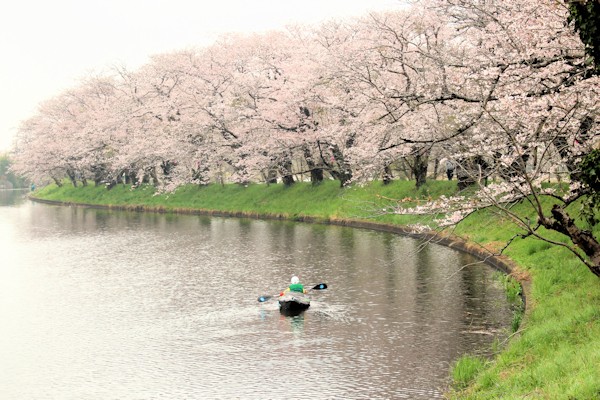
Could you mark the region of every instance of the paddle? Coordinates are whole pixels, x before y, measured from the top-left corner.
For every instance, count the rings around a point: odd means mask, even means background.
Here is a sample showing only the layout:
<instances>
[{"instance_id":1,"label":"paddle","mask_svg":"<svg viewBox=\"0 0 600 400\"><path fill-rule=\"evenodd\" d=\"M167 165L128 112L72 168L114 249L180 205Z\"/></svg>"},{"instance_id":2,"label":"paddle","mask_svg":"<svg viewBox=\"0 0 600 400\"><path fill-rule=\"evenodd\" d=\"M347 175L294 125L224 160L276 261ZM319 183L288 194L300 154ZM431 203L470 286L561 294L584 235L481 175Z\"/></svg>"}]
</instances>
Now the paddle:
<instances>
[{"instance_id":1,"label":"paddle","mask_svg":"<svg viewBox=\"0 0 600 400\"><path fill-rule=\"evenodd\" d=\"M327 284L325 283L322 283L318 284L307 290L310 290L308 291L316 290L320 290L327 289ZM277 295L265 295L258 297L258 301L260 302L264 302L274 297L279 297L279 294L275 294Z\"/></svg>"},{"instance_id":2,"label":"paddle","mask_svg":"<svg viewBox=\"0 0 600 400\"><path fill-rule=\"evenodd\" d=\"M309 289L310 290L320 290L327 289L327 284L325 283L321 283Z\"/></svg>"}]
</instances>

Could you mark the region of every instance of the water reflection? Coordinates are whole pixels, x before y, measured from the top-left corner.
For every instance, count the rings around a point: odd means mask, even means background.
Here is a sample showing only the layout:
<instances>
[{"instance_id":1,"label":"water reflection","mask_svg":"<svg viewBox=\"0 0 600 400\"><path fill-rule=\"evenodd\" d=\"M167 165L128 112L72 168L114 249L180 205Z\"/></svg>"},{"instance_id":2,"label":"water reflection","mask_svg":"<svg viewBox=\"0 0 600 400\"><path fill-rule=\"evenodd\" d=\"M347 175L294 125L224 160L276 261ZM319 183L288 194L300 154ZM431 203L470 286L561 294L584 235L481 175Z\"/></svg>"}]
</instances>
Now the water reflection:
<instances>
[{"instance_id":1,"label":"water reflection","mask_svg":"<svg viewBox=\"0 0 600 400\"><path fill-rule=\"evenodd\" d=\"M450 363L465 351L485 351L495 337L507 336L502 329L510 324L511 316L501 288L491 276L493 272L465 254L403 237L357 229L285 222L117 212L70 207L58 207L28 203L0 208L0 239L5 246L5 260L0 268L0 318L5 322L0 343L0 398L22 399L141 398L282 398L290 390L311 398L440 398ZM311 306L304 314L292 318L279 315L276 301L257 303L256 296L281 291L292 274L298 274L308 286L327 281L329 290L313 292Z\"/></svg>"},{"instance_id":2,"label":"water reflection","mask_svg":"<svg viewBox=\"0 0 600 400\"><path fill-rule=\"evenodd\" d=\"M16 205L21 203L25 200L28 190L24 189L0 189L0 206L11 206Z\"/></svg>"}]
</instances>

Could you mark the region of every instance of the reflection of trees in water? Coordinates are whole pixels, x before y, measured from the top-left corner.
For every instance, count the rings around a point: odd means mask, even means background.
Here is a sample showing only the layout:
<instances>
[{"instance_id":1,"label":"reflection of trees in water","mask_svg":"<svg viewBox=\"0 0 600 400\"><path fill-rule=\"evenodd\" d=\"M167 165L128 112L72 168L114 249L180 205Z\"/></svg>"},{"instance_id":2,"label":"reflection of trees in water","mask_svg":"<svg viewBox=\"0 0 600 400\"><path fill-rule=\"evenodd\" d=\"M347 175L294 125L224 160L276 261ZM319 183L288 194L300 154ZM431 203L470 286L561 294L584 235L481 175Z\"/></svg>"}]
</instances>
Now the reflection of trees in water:
<instances>
[{"instance_id":1,"label":"reflection of trees in water","mask_svg":"<svg viewBox=\"0 0 600 400\"><path fill-rule=\"evenodd\" d=\"M487 266L467 260L462 261L467 255L458 253L461 263L466 266L460 272L460 296L458 297L462 302L463 326L464 324L462 339L465 345L473 342L473 336L485 337L503 335L508 333L506 323L510 318L510 307L507 307L503 290L492 274L485 270ZM484 353L492 349L482 349Z\"/></svg>"},{"instance_id":2,"label":"reflection of trees in water","mask_svg":"<svg viewBox=\"0 0 600 400\"><path fill-rule=\"evenodd\" d=\"M19 204L26 200L26 196L27 190L21 189L12 189L8 190L0 189L0 206L4 206L13 205Z\"/></svg>"},{"instance_id":3,"label":"reflection of trees in water","mask_svg":"<svg viewBox=\"0 0 600 400\"><path fill-rule=\"evenodd\" d=\"M394 248L395 240L394 236L385 234L382 239L381 243L383 247L381 251L382 261L385 268L385 278L384 283L386 292L393 293L400 289L401 289L398 284L398 270L396 263L397 254ZM389 300L393 301L394 297Z\"/></svg>"},{"instance_id":4,"label":"reflection of trees in water","mask_svg":"<svg viewBox=\"0 0 600 400\"><path fill-rule=\"evenodd\" d=\"M434 281L435 273L434 268L439 268L439 266L434 267L430 255L430 246L424 246L419 249L416 249L415 257L415 280L416 298L417 314L426 319L430 318L429 314L430 314L432 310L430 306L432 300L435 293ZM415 240L415 244L419 243Z\"/></svg>"},{"instance_id":5,"label":"reflection of trees in water","mask_svg":"<svg viewBox=\"0 0 600 400\"><path fill-rule=\"evenodd\" d=\"M334 290L346 290L372 303L373 313L394 319L399 310L411 315L411 319L425 323L420 329L431 330L446 329L438 325L442 321L464 331L474 330L484 332L497 330L502 312L494 302L498 295L487 278L490 274L487 267L477 262L472 256L421 241L396 235L342 227L292 223L287 221L274 221L102 210L76 207L44 207L43 213L40 206L41 214L33 219L35 224L68 226L70 231L80 233L109 230L113 233L126 232L132 252L136 252L137 241L145 239L138 236L140 231L161 232L162 241L153 245L159 248L169 248L176 241L185 241L188 248L196 248L196 264L201 265L204 257L211 253L229 252L231 248L241 247L245 249L236 258L239 269L227 279L244 279L245 265L258 264L273 277L274 292L283 289L292 274L299 274L306 286L328 280ZM184 282L198 284L192 274L194 267L181 268Z\"/></svg>"}]
</instances>

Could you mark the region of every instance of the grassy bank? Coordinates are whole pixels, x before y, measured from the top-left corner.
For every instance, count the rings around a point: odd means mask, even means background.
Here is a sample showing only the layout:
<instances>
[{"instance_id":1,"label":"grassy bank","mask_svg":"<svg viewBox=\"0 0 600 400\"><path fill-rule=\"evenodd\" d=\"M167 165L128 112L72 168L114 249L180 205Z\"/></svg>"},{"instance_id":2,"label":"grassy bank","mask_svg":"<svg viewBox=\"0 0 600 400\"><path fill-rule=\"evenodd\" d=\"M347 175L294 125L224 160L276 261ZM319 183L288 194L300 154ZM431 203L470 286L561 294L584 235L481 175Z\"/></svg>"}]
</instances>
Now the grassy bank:
<instances>
[{"instance_id":1,"label":"grassy bank","mask_svg":"<svg viewBox=\"0 0 600 400\"><path fill-rule=\"evenodd\" d=\"M279 218L298 219L305 217L312 217L318 220L353 219L362 219L366 217L372 220L389 223L406 224L420 222L419 218L408 216L378 215L383 207L390 204L396 199L407 199L407 204L411 204L454 191L456 182L438 182L434 185L428 185L418 191L414 191L414 182L398 181L386 186L378 181L365 188L355 188L339 189L339 182L328 181L318 186L307 184L298 184L287 188L282 185L229 185L191 186L180 188L174 193L156 195L153 188L148 186L132 190L129 186L118 185L109 191L102 187L92 186L77 188L67 185L60 187L50 185L35 192L35 196L43 199L88 204L95 204L109 206L124 206L133 209L139 206L153 211L194 210L234 212L241 212L251 215L266 215Z\"/></svg>"},{"instance_id":2,"label":"grassy bank","mask_svg":"<svg viewBox=\"0 0 600 400\"><path fill-rule=\"evenodd\" d=\"M519 265L514 274L531 283L527 298L528 310L523 322L509 342L499 345L499 354L491 361L466 356L458 362L452 374L456 378L454 389L448 396L455 398L490 399L600 399L600 280L593 275L573 256L564 250L533 239L515 240L505 253ZM420 222L417 217L384 215L378 215L380 210L389 205L391 199L406 199L406 205L444 194L451 194L455 189L455 182L432 182L417 192L413 182L395 182L388 187L376 182L364 188L340 189L336 182L327 182L317 187L301 184L288 188L276 185L185 187L172 194L155 195L152 188L144 187L133 190L122 184L109 191L103 188L89 187L81 188L48 186L35 192L35 196L43 199L78 203L143 208L156 211L187 210L223 211L295 219L312 217L320 221L335 220L367 220L390 224L408 224ZM514 233L515 228L509 221L488 210L474 215L459 225L455 233L490 249L499 249ZM565 240L557 234L556 240Z\"/></svg>"}]
</instances>

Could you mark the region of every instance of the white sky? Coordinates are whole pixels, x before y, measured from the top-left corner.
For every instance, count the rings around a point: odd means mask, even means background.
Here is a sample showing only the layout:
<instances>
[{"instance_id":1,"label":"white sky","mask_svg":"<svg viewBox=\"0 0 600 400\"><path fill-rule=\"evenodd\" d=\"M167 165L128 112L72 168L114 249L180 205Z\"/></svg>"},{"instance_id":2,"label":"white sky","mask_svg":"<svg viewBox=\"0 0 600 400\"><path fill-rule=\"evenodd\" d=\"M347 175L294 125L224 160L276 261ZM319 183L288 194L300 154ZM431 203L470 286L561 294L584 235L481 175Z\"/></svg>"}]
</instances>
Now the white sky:
<instances>
[{"instance_id":1,"label":"white sky","mask_svg":"<svg viewBox=\"0 0 600 400\"><path fill-rule=\"evenodd\" d=\"M0 149L0 154L10 147L20 121L28 118L35 113L39 103L58 94L64 89L75 86L80 78L93 71L101 71L110 65L122 64L133 70L147 62L149 55L210 44L220 33L233 32L259 31L281 28L290 23L314 23L333 18L343 18L365 14L370 10L401 8L401 0L136 0L5 0L0 15Z\"/></svg>"}]
</instances>

